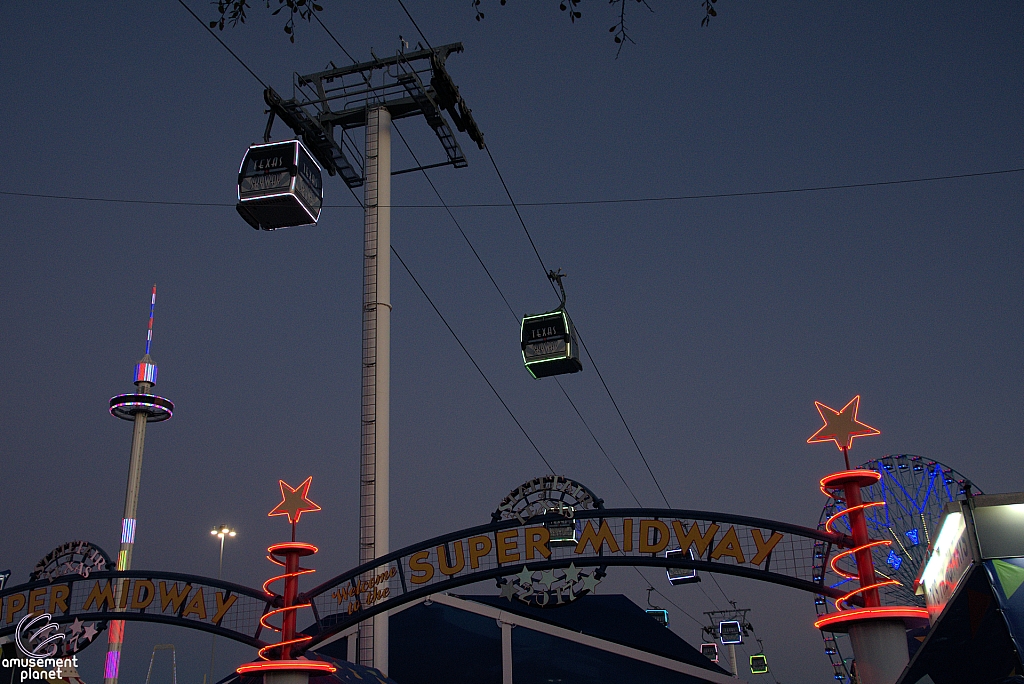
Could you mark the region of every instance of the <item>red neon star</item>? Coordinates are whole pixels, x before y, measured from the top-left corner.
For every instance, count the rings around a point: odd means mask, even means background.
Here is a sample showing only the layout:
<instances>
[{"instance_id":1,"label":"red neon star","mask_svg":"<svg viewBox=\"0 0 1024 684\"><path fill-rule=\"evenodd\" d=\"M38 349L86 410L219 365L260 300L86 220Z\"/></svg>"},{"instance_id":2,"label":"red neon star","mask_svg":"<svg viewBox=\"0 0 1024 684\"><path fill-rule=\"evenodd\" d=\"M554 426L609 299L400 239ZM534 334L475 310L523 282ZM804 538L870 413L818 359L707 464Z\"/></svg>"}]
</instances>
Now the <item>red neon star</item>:
<instances>
[{"instance_id":1,"label":"red neon star","mask_svg":"<svg viewBox=\"0 0 1024 684\"><path fill-rule=\"evenodd\" d=\"M298 522L302 512L312 512L322 510L319 506L307 498L312 478L310 475L298 488L293 488L282 480L278 481L283 499L281 503L267 515L270 516L287 515L289 522L293 524Z\"/></svg>"},{"instance_id":2,"label":"red neon star","mask_svg":"<svg viewBox=\"0 0 1024 684\"><path fill-rule=\"evenodd\" d=\"M852 445L852 440L857 437L881 434L879 430L857 420L860 397L858 394L845 405L842 410L837 411L815 400L815 405L825 424L813 435L808 439L807 443L834 441L840 450L848 450Z\"/></svg>"}]
</instances>

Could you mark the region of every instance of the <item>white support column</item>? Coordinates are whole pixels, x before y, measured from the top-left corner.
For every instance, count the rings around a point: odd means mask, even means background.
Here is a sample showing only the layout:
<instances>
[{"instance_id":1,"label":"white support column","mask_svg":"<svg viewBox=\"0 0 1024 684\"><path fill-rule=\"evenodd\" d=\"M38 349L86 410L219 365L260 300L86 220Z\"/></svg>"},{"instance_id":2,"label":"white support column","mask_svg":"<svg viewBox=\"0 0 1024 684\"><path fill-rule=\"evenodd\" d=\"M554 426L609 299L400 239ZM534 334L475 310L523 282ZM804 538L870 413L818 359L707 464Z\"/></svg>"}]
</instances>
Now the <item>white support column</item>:
<instances>
[{"instance_id":1,"label":"white support column","mask_svg":"<svg viewBox=\"0 0 1024 684\"><path fill-rule=\"evenodd\" d=\"M906 627L901 620L872 620L850 625L849 632L857 665L857 673L861 684L895 684L909 661L906 637Z\"/></svg>"},{"instance_id":2,"label":"white support column","mask_svg":"<svg viewBox=\"0 0 1024 684\"><path fill-rule=\"evenodd\" d=\"M512 653L512 631L513 625L506 622L500 621L502 654L502 684L513 684Z\"/></svg>"},{"instance_id":3,"label":"white support column","mask_svg":"<svg viewBox=\"0 0 1024 684\"><path fill-rule=\"evenodd\" d=\"M390 114L384 106L367 109L365 148L364 219L364 259L361 452L360 487L360 564L389 553L389 396L390 374L390 241L391 167ZM388 670L388 615L383 613L359 625L358 663L378 668L386 674Z\"/></svg>"},{"instance_id":4,"label":"white support column","mask_svg":"<svg viewBox=\"0 0 1024 684\"><path fill-rule=\"evenodd\" d=\"M728 654L730 671L734 677L738 677L738 668L735 644L728 644L727 652Z\"/></svg>"}]
</instances>

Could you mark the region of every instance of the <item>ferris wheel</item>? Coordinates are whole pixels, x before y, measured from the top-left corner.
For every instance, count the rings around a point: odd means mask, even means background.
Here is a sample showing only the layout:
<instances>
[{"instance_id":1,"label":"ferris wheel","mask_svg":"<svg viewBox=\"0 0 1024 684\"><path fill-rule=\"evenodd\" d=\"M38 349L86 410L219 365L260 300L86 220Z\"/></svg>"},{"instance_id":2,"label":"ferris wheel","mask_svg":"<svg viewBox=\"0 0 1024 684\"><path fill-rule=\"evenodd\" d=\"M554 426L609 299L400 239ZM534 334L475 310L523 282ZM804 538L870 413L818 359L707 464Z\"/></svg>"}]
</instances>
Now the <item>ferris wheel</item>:
<instances>
[{"instance_id":1,"label":"ferris wheel","mask_svg":"<svg viewBox=\"0 0 1024 684\"><path fill-rule=\"evenodd\" d=\"M882 587L879 591L883 605L924 606L923 598L914 594L914 581L926 559L928 547L935 534L944 508L948 503L965 498L973 485L967 478L948 466L919 456L899 454L871 460L857 467L879 472L881 477L878 483L861 489L864 502L884 502L885 506L866 508L865 515L870 538L891 541L889 545L873 547L872 552L876 573L900 583ZM822 632L826 653L833 667L835 681L852 682L849 666L853 650L846 635ZM814 577L823 577L826 585L837 588L852 580L836 574L828 564L826 543L820 542L815 546ZM846 503L841 499L829 499L821 514L818 529L824 529L825 522L843 508ZM819 617L835 611L835 604L824 595L816 595L815 607ZM845 516L833 524L837 531L851 533Z\"/></svg>"}]
</instances>

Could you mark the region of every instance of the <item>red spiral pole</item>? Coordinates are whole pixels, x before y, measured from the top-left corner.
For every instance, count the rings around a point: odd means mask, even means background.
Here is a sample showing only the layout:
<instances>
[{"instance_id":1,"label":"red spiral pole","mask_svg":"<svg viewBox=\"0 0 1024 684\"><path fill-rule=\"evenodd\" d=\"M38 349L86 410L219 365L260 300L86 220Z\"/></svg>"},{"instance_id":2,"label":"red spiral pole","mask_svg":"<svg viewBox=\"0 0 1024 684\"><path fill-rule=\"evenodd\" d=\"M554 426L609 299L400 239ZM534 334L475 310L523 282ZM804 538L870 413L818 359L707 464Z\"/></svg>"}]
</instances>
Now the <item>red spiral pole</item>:
<instances>
[{"instance_id":1,"label":"red spiral pole","mask_svg":"<svg viewBox=\"0 0 1024 684\"><path fill-rule=\"evenodd\" d=\"M268 612L261 617L260 622L264 627L281 633L281 641L261 648L258 653L259 657L264 660L271 660L267 653L279 649L276 660L287 660L291 658L293 645L309 641L312 637L305 635L296 636L296 611L310 606L309 603L295 603L298 592L298 576L316 571L306 568L301 568L299 564L301 557L312 555L318 551L317 547L306 543L293 541L269 546L267 559L284 568L285 572L267 580L262 587L267 596L283 598L283 606ZM277 581L284 581L283 596L270 591L270 586ZM281 627L275 626L269 620L276 615L281 615Z\"/></svg>"},{"instance_id":2,"label":"red spiral pole","mask_svg":"<svg viewBox=\"0 0 1024 684\"><path fill-rule=\"evenodd\" d=\"M268 549L267 559L284 569L283 573L270 578L263 585L263 591L275 602L280 599L281 606L266 612L259 620L263 627L281 634L280 642L259 648L258 655L260 660L240 666L235 671L240 675L252 675L262 673L277 673L290 678L292 682L302 681L308 682L309 673L328 674L335 672L337 668L327 662L309 659L303 656L293 657L293 650L296 645L312 640L311 636L296 632L296 614L299 609L311 607L310 602L296 603L298 595L298 578L302 575L312 573L312 569L300 567L300 558L318 553L317 547L311 544L295 541L296 524L304 512L320 511L320 507L308 499L308 491L313 477L308 477L300 486L292 487L279 479L282 502L270 512L269 516L286 515L292 528L291 541L272 545ZM283 594L277 594L270 589L271 585L280 581L284 581ZM280 627L271 623L271 618L281 615Z\"/></svg>"},{"instance_id":3,"label":"red spiral pole","mask_svg":"<svg viewBox=\"0 0 1024 684\"><path fill-rule=\"evenodd\" d=\"M887 546L892 543L888 540L872 540L869 536L864 511L870 507L885 506L884 502L864 502L860 491L862 487L877 483L880 479L880 474L874 471L860 470L844 470L830 475L820 481L821 491L831 498L838 499L837 491L841 488L846 506L826 521L825 527L828 532L837 533L833 525L841 518L846 517L851 530L854 547L835 555L830 561L830 565L837 574L847 579L858 579L859 587L835 601L837 610L841 611L850 609L847 603L854 595L861 594L865 608L878 608L881 604L878 587L900 583L892 578L878 581L874 568L871 550L877 546ZM853 555L858 572L854 575L838 565L839 560Z\"/></svg>"},{"instance_id":4,"label":"red spiral pole","mask_svg":"<svg viewBox=\"0 0 1024 684\"><path fill-rule=\"evenodd\" d=\"M889 578L879 580L876 574L871 553L874 547L891 545L890 540L873 540L869 536L864 512L871 507L884 506L885 502L864 502L860 489L878 483L881 477L878 471L857 469L840 471L829 475L820 481L820 489L825 495L835 499L844 498L846 507L828 519L825 524L826 531L839 534L834 526L839 519L846 517L850 527L853 546L837 554L830 559L830 566L839 575L847 579L855 579L860 586L834 601L838 612L824 616L814 623L816 628L832 631L844 631L849 624L867 619L897 619L917 623L927 618L927 611L921 608L906 606L882 606L878 589L884 586L901 584L897 580ZM850 556L856 561L857 573L850 572L839 566L839 561ZM862 597L863 607L852 607L849 601L859 593Z\"/></svg>"}]
</instances>

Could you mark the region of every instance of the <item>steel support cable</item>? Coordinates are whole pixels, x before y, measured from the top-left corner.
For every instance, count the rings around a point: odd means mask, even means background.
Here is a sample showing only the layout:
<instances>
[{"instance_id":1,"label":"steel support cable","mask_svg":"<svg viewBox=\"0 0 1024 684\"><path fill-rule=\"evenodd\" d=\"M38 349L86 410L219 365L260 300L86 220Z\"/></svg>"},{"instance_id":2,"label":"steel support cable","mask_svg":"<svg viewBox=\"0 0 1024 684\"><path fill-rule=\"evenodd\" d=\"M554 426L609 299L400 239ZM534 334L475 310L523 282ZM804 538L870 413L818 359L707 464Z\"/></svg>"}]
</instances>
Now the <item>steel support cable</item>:
<instances>
[{"instance_id":1,"label":"steel support cable","mask_svg":"<svg viewBox=\"0 0 1024 684\"><path fill-rule=\"evenodd\" d=\"M246 64L238 55L231 50L218 35L214 32L210 26L200 18L185 4L184 0L178 0L181 5L228 51L265 89L269 86L250 68Z\"/></svg>"},{"instance_id":2,"label":"steel support cable","mask_svg":"<svg viewBox=\"0 0 1024 684\"><path fill-rule=\"evenodd\" d=\"M404 4L403 0L397 0L405 13L412 23L423 40L427 45L428 48L433 49L429 41L424 34L413 17Z\"/></svg>"},{"instance_id":3,"label":"steel support cable","mask_svg":"<svg viewBox=\"0 0 1024 684\"><path fill-rule=\"evenodd\" d=\"M442 197L426 170L421 168L421 172L442 205L469 247L477 260L492 283L518 324L519 318L496 281L453 213ZM417 166L422 167L420 160L396 125L392 121L392 127L398 134Z\"/></svg>"},{"instance_id":4,"label":"steel support cable","mask_svg":"<svg viewBox=\"0 0 1024 684\"><path fill-rule=\"evenodd\" d=\"M425 178L439 200L445 206L450 217L509 310L518 325L520 319L510 304L507 298L451 210L447 208L447 204L430 178L425 169L421 169ZM556 379L559 387L602 453L637 504L641 505L639 500L594 433L560 382ZM422 166L420 161L400 130L393 123L392 125L417 165Z\"/></svg>"},{"instance_id":5,"label":"steel support cable","mask_svg":"<svg viewBox=\"0 0 1024 684\"><path fill-rule=\"evenodd\" d=\"M658 480L626 421L605 380L584 341L577 326L576 331L581 344L596 372L617 413L662 497L667 507L672 508ZM522 227L546 276L549 272L532 237L515 201L504 179L488 146L485 145L485 150ZM548 281L557 296L558 291L553 281L548 277Z\"/></svg>"},{"instance_id":6,"label":"steel support cable","mask_svg":"<svg viewBox=\"0 0 1024 684\"><path fill-rule=\"evenodd\" d=\"M625 198L606 200L580 200L519 202L517 206L528 207L572 206L610 204L640 203L761 196L852 189L922 183L1011 174L1024 172L1024 167L998 170L936 176L824 186L815 186L766 190L655 197ZM235 203L215 202L197 202L131 199L6 191L0 191L0 195L20 197L129 204L208 207L234 207ZM391 204L391 208L426 209L459 208L508 208L512 203L449 203L445 205ZM336 208L355 209L353 205L341 205L323 204L324 208Z\"/></svg>"},{"instance_id":7,"label":"steel support cable","mask_svg":"<svg viewBox=\"0 0 1024 684\"><path fill-rule=\"evenodd\" d=\"M656 588L653 585L647 577L637 567L633 566L636 571L641 577L651 590L655 592L692 621L702 628L704 626L702 622L695 618L664 594Z\"/></svg>"},{"instance_id":8,"label":"steel support cable","mask_svg":"<svg viewBox=\"0 0 1024 684\"><path fill-rule=\"evenodd\" d=\"M391 250L415 284L439 317L495 395L550 471L555 474L554 470L551 465L520 422L483 371L456 333L411 271L398 252L392 245Z\"/></svg>"},{"instance_id":9,"label":"steel support cable","mask_svg":"<svg viewBox=\"0 0 1024 684\"><path fill-rule=\"evenodd\" d=\"M577 327L576 332L582 346L588 357L621 421L625 428L667 507L671 508L671 504L636 439L591 353L586 345L582 335ZM489 148L485 145L488 156L525 233L545 274L548 274L548 270L518 208ZM701 591L710 602L717 608L717 604L701 586ZM728 597L722 589L712 574L712 579L728 602ZM549 279L549 283L554 290L555 284Z\"/></svg>"}]
</instances>

